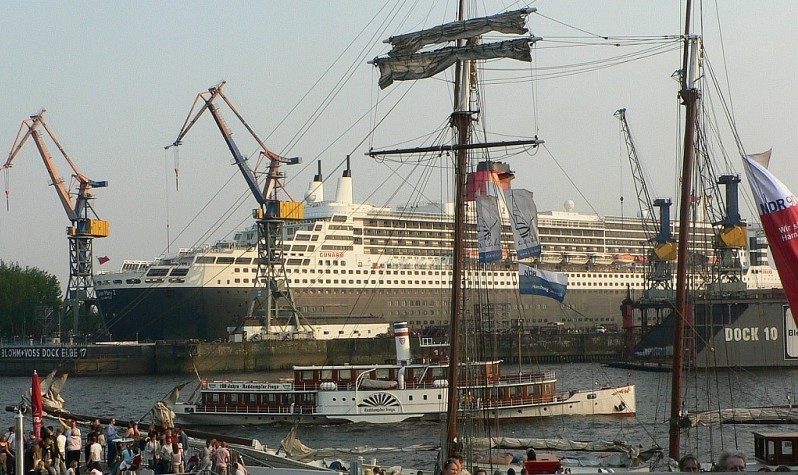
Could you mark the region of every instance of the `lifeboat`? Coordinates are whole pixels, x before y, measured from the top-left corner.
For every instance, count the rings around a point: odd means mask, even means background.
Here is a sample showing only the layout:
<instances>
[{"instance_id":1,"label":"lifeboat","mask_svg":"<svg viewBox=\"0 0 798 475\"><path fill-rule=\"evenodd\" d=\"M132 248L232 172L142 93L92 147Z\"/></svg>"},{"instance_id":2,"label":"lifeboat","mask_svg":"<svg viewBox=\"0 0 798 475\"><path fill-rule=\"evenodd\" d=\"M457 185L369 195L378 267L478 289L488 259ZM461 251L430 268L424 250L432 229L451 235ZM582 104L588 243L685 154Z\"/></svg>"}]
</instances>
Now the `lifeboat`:
<instances>
[{"instance_id":1,"label":"lifeboat","mask_svg":"<svg viewBox=\"0 0 798 475\"><path fill-rule=\"evenodd\" d=\"M615 254L613 257L613 264L623 265L627 266L633 264L635 261L635 257L630 254Z\"/></svg>"},{"instance_id":2,"label":"lifeboat","mask_svg":"<svg viewBox=\"0 0 798 475\"><path fill-rule=\"evenodd\" d=\"M613 256L608 254L600 253L591 253L589 256L589 262L594 265L608 265L612 264L613 260Z\"/></svg>"},{"instance_id":3,"label":"lifeboat","mask_svg":"<svg viewBox=\"0 0 798 475\"><path fill-rule=\"evenodd\" d=\"M559 264L563 259L562 254L555 252L542 252L539 258L540 262L546 264Z\"/></svg>"},{"instance_id":4,"label":"lifeboat","mask_svg":"<svg viewBox=\"0 0 798 475\"><path fill-rule=\"evenodd\" d=\"M568 264L577 265L582 265L587 264L588 260L587 254L576 252L570 252L564 254L564 260L563 258L564 263Z\"/></svg>"}]
</instances>

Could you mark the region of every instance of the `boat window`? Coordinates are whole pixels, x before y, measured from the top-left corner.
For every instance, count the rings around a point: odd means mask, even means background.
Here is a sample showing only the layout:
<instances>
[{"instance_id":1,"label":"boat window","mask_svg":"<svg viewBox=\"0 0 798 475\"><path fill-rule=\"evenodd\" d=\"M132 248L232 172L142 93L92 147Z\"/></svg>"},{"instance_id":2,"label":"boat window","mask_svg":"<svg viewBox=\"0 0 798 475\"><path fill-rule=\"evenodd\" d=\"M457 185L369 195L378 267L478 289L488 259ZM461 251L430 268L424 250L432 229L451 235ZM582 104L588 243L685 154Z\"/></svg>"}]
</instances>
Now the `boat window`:
<instances>
[{"instance_id":1,"label":"boat window","mask_svg":"<svg viewBox=\"0 0 798 475\"><path fill-rule=\"evenodd\" d=\"M390 372L388 368L380 368L375 372L376 376L376 379L383 380L389 380L390 378Z\"/></svg>"},{"instance_id":2,"label":"boat window","mask_svg":"<svg viewBox=\"0 0 798 475\"><path fill-rule=\"evenodd\" d=\"M352 371L348 369L340 369L342 370L338 370L338 379L342 381L351 381L352 379Z\"/></svg>"},{"instance_id":3,"label":"boat window","mask_svg":"<svg viewBox=\"0 0 798 475\"><path fill-rule=\"evenodd\" d=\"M184 267L182 268L175 268L171 271L170 276L176 276L180 277L181 276L185 276L188 274L189 268Z\"/></svg>"},{"instance_id":4,"label":"boat window","mask_svg":"<svg viewBox=\"0 0 798 475\"><path fill-rule=\"evenodd\" d=\"M332 370L333 369L322 369L320 375L320 379L324 381L328 381L333 379Z\"/></svg>"},{"instance_id":5,"label":"boat window","mask_svg":"<svg viewBox=\"0 0 798 475\"><path fill-rule=\"evenodd\" d=\"M239 257L235 259L235 263L238 264L250 265L252 262L252 258L240 257Z\"/></svg>"},{"instance_id":6,"label":"boat window","mask_svg":"<svg viewBox=\"0 0 798 475\"><path fill-rule=\"evenodd\" d=\"M135 279L127 279L126 282L128 284L140 284L141 282L141 280L139 279L133 278Z\"/></svg>"},{"instance_id":7,"label":"boat window","mask_svg":"<svg viewBox=\"0 0 798 475\"><path fill-rule=\"evenodd\" d=\"M217 258L217 264L233 264L235 260L233 257L221 257Z\"/></svg>"},{"instance_id":8,"label":"boat window","mask_svg":"<svg viewBox=\"0 0 798 475\"><path fill-rule=\"evenodd\" d=\"M154 277L166 276L168 273L169 269L163 268L152 268L148 271L147 276L156 276Z\"/></svg>"},{"instance_id":9,"label":"boat window","mask_svg":"<svg viewBox=\"0 0 798 475\"><path fill-rule=\"evenodd\" d=\"M299 396L300 403L305 404L314 404L315 402L315 394L311 393L304 393Z\"/></svg>"},{"instance_id":10,"label":"boat window","mask_svg":"<svg viewBox=\"0 0 798 475\"><path fill-rule=\"evenodd\" d=\"M587 399L592 400L597 398L597 395L594 393L592 393L587 395Z\"/></svg>"},{"instance_id":11,"label":"boat window","mask_svg":"<svg viewBox=\"0 0 798 475\"><path fill-rule=\"evenodd\" d=\"M304 371L300 371L300 380L303 381L313 381L314 371L312 370L302 370Z\"/></svg>"},{"instance_id":12,"label":"boat window","mask_svg":"<svg viewBox=\"0 0 798 475\"><path fill-rule=\"evenodd\" d=\"M218 393L212 393L212 397L211 399L214 404L218 404L220 401L220 394Z\"/></svg>"},{"instance_id":13,"label":"boat window","mask_svg":"<svg viewBox=\"0 0 798 475\"><path fill-rule=\"evenodd\" d=\"M788 460L792 460L793 448L793 442L789 440L786 440L781 442L781 455L784 456L790 456Z\"/></svg>"},{"instance_id":14,"label":"boat window","mask_svg":"<svg viewBox=\"0 0 798 475\"><path fill-rule=\"evenodd\" d=\"M775 441L771 440L767 440L767 462L774 465L776 464Z\"/></svg>"}]
</instances>

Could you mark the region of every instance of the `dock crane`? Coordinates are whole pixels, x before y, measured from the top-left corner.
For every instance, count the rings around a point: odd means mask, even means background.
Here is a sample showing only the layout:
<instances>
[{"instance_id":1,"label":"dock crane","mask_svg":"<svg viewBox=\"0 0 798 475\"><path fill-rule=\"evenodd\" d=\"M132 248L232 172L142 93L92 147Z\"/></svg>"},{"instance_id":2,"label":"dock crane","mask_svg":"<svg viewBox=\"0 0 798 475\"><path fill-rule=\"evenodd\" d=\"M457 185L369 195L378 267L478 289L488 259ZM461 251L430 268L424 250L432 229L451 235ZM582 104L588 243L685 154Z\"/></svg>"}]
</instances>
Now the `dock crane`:
<instances>
[{"instance_id":1,"label":"dock crane","mask_svg":"<svg viewBox=\"0 0 798 475\"><path fill-rule=\"evenodd\" d=\"M287 221L303 220L304 204L290 200L282 202L278 197L278 192L285 191L282 182L284 175L280 166L301 163L301 157L286 158L270 151L224 94L221 90L227 82L223 81L204 92L199 93L175 141L164 149L182 145L182 140L195 124L205 111L209 111L233 156L234 162L239 169L258 205L252 214L256 221L258 239L257 244L258 255L254 294L249 306L248 318L252 318L255 311L261 307L265 311L267 328L275 318L285 318L294 325L295 333L301 329L300 314L294 303L285 273L282 242L283 236L283 224ZM265 175L265 182L261 188L255 171L248 165L248 159L243 155L232 137L232 133L215 102L218 98L222 99L258 144L260 156L269 160L269 167Z\"/></svg>"},{"instance_id":2,"label":"dock crane","mask_svg":"<svg viewBox=\"0 0 798 475\"><path fill-rule=\"evenodd\" d=\"M673 264L677 256L677 245L671 231L670 214L671 198L652 200L644 175L643 170L626 116L626 108L621 108L613 114L621 123L635 185L644 230L648 240L653 246L648 261L648 266L646 291L650 297L672 297L673 279ZM659 208L659 223L655 218L654 207ZM659 292L655 289L661 289L666 292Z\"/></svg>"},{"instance_id":3,"label":"dock crane","mask_svg":"<svg viewBox=\"0 0 798 475\"><path fill-rule=\"evenodd\" d=\"M15 158L28 140L32 139L37 148L50 177L53 186L71 223L66 229L69 243L70 269L62 317L72 313L73 317L73 331L77 334L79 330L80 311L82 307L97 307L93 279L93 239L107 237L110 233L109 221L99 220L92 206L93 195L91 189L107 187L108 181L94 181L83 175L77 168L44 120L44 115L46 111L43 109L22 122L12 149L2 169L7 172L12 166ZM72 193L58 173L40 131L40 127L45 131L66 160L73 172L72 179L78 190Z\"/></svg>"}]
</instances>

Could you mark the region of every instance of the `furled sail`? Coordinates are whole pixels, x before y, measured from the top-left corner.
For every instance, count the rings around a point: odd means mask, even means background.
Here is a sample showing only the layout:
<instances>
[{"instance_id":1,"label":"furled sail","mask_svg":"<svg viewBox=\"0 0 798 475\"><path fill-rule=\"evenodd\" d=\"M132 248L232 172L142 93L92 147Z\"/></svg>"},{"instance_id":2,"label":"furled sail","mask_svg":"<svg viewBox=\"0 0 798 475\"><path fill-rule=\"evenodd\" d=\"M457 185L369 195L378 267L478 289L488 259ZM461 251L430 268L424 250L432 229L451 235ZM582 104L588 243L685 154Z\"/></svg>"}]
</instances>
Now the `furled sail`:
<instances>
[{"instance_id":1,"label":"furled sail","mask_svg":"<svg viewBox=\"0 0 798 475\"><path fill-rule=\"evenodd\" d=\"M798 267L798 198L779 180L767 169L771 155L770 151L744 157L745 168L754 197L759 207L760 218L767 237L777 270L782 283L796 323L798 323Z\"/></svg>"},{"instance_id":2,"label":"furled sail","mask_svg":"<svg viewBox=\"0 0 798 475\"><path fill-rule=\"evenodd\" d=\"M518 190L506 190L505 194L507 206L512 225L512 229L517 253L519 259L523 259L541 255L541 248L537 223L537 209L533 199L533 193L527 190L520 189Z\"/></svg>"},{"instance_id":3,"label":"furled sail","mask_svg":"<svg viewBox=\"0 0 798 475\"><path fill-rule=\"evenodd\" d=\"M501 242L501 229L502 225L498 207L498 201L495 196L487 195L480 195L476 197L478 245L479 257L479 262L484 263L493 262L501 259L502 255Z\"/></svg>"},{"instance_id":4,"label":"furled sail","mask_svg":"<svg viewBox=\"0 0 798 475\"><path fill-rule=\"evenodd\" d=\"M561 302L564 300L568 282L568 274L541 270L523 264L519 264L519 278L520 294L537 295L549 297Z\"/></svg>"},{"instance_id":5,"label":"furled sail","mask_svg":"<svg viewBox=\"0 0 798 475\"><path fill-rule=\"evenodd\" d=\"M381 76L379 80L379 85L383 90L396 80L411 80L431 77L443 71L459 61L472 60L485 60L503 58L507 58L530 62L531 58L530 43L541 39L537 37L527 37L523 38L492 43L465 46L461 47L447 47L432 51L399 56L390 56L373 59L373 63L380 68Z\"/></svg>"},{"instance_id":6,"label":"furled sail","mask_svg":"<svg viewBox=\"0 0 798 475\"><path fill-rule=\"evenodd\" d=\"M507 34L526 34L528 30L525 25L527 15L537 10L534 7L484 17L452 22L441 25L425 30L390 37L387 42L393 45L393 49L388 54L392 56L408 55L416 52L425 46L432 44L441 43L476 37L492 31Z\"/></svg>"}]
</instances>

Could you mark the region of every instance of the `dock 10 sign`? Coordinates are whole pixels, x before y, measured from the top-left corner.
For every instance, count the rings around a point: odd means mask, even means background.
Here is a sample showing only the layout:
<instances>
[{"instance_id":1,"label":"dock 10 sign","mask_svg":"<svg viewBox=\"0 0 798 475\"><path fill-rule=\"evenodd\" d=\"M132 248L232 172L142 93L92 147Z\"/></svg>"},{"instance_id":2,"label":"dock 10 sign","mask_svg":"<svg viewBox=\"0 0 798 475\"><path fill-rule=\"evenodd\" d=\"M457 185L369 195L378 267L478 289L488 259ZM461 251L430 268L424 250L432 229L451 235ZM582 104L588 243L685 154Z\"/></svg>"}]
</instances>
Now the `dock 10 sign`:
<instances>
[{"instance_id":1,"label":"dock 10 sign","mask_svg":"<svg viewBox=\"0 0 798 475\"><path fill-rule=\"evenodd\" d=\"M83 359L87 357L87 347L74 346L64 347L32 347L27 346L23 347L6 347L0 348L0 359Z\"/></svg>"}]
</instances>

